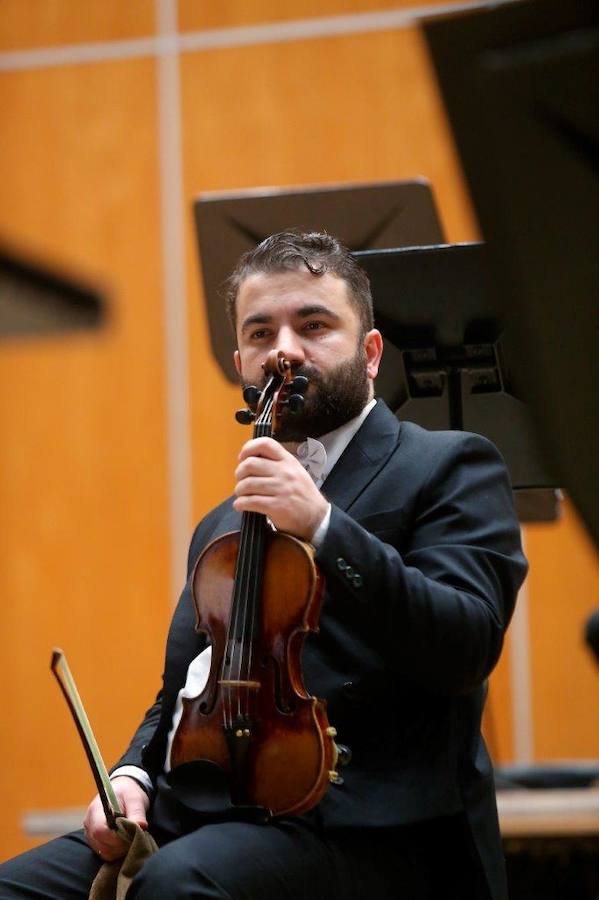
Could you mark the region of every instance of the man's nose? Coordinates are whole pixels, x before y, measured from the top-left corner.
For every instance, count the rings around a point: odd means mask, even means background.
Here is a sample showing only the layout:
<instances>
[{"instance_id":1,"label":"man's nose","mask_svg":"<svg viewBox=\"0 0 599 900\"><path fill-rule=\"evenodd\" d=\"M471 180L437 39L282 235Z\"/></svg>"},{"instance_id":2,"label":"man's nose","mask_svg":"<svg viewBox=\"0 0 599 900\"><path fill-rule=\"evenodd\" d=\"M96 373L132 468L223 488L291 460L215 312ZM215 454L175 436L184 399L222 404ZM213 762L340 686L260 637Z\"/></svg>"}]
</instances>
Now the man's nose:
<instances>
[{"instance_id":1,"label":"man's nose","mask_svg":"<svg viewBox=\"0 0 599 900\"><path fill-rule=\"evenodd\" d=\"M302 340L298 334L291 328L284 328L279 331L277 349L283 351L285 358L293 365L301 365L305 360L305 352Z\"/></svg>"}]
</instances>

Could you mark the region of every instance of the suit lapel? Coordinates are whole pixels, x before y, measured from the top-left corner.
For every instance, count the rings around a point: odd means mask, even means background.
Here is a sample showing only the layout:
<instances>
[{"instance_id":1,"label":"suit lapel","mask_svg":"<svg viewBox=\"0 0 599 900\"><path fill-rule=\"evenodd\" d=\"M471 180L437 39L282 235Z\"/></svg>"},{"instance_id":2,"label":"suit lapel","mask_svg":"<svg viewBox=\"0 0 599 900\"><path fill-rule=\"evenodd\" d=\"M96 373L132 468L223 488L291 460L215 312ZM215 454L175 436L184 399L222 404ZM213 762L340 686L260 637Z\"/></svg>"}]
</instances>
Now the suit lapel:
<instances>
[{"instance_id":1,"label":"suit lapel","mask_svg":"<svg viewBox=\"0 0 599 900\"><path fill-rule=\"evenodd\" d=\"M398 444L400 439L400 423L383 402L379 400L347 447L323 484L322 490L327 499L346 512L377 474Z\"/></svg>"}]
</instances>

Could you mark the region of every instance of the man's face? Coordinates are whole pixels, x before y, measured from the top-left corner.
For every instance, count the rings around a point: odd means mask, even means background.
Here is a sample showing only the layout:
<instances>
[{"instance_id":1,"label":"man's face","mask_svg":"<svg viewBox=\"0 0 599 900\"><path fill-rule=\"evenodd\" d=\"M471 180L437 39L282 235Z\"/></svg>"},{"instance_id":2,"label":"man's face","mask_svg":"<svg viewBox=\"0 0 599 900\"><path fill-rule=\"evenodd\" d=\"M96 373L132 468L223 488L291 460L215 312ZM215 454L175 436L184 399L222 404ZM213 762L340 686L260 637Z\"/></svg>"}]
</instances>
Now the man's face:
<instances>
[{"instance_id":1,"label":"man's face","mask_svg":"<svg viewBox=\"0 0 599 900\"><path fill-rule=\"evenodd\" d=\"M380 334L374 330L362 337L358 315L348 297L346 282L328 273L318 278L303 268L279 273L258 273L248 276L240 286L236 305L238 350L235 355L235 364L244 384L264 385L265 377L261 366L272 349L283 351L295 374L304 374L310 379L303 411L294 415L284 414L277 436L283 442L301 441L308 436L317 437L340 426L360 412L373 394L373 383L381 353Z\"/></svg>"}]
</instances>

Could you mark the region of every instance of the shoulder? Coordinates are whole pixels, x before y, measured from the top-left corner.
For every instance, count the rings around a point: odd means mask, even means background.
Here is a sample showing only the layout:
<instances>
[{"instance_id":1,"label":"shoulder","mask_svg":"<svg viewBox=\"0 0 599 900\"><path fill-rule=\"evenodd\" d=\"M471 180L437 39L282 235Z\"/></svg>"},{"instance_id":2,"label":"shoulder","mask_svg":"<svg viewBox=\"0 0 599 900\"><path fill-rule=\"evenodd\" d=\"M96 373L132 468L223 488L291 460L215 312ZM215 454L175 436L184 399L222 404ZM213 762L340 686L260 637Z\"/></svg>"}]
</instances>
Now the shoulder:
<instances>
[{"instance_id":1,"label":"shoulder","mask_svg":"<svg viewBox=\"0 0 599 900\"><path fill-rule=\"evenodd\" d=\"M393 435L397 440L397 448L401 447L402 454L410 453L432 455L438 457L471 451L488 453L500 457L499 452L493 443L482 435L470 432L451 430L430 430L411 421L399 419L381 399L366 420L366 432L370 427L375 440L386 434Z\"/></svg>"},{"instance_id":2,"label":"shoulder","mask_svg":"<svg viewBox=\"0 0 599 900\"><path fill-rule=\"evenodd\" d=\"M193 533L190 544L188 559L188 568L192 566L200 552L210 539L225 515L231 511L232 507L233 497L229 497L205 515L197 525Z\"/></svg>"},{"instance_id":3,"label":"shoulder","mask_svg":"<svg viewBox=\"0 0 599 900\"><path fill-rule=\"evenodd\" d=\"M429 430L409 421L402 421L400 425L400 442L403 452L425 458L431 462L463 456L487 457L502 460L501 456L495 445L485 437L479 434L469 432L448 430Z\"/></svg>"}]
</instances>

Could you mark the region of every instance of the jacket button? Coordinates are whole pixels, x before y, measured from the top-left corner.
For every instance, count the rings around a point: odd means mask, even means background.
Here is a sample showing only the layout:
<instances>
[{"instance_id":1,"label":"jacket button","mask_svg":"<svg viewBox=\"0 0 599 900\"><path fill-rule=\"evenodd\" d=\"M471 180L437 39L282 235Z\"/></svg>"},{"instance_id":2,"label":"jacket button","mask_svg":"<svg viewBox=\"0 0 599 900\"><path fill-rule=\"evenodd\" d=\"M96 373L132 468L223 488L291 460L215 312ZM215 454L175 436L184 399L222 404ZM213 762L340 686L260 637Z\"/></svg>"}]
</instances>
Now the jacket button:
<instances>
[{"instance_id":1,"label":"jacket button","mask_svg":"<svg viewBox=\"0 0 599 900\"><path fill-rule=\"evenodd\" d=\"M362 586L363 582L362 576L358 573L355 573L353 577L353 584L356 589L358 589Z\"/></svg>"},{"instance_id":2,"label":"jacket button","mask_svg":"<svg viewBox=\"0 0 599 900\"><path fill-rule=\"evenodd\" d=\"M346 578L347 577L350 581L354 576L354 571L352 567L348 566L345 571Z\"/></svg>"},{"instance_id":3,"label":"jacket button","mask_svg":"<svg viewBox=\"0 0 599 900\"><path fill-rule=\"evenodd\" d=\"M359 690L356 684L351 681L346 681L342 687L342 691L345 697L349 699L356 699L359 695Z\"/></svg>"},{"instance_id":4,"label":"jacket button","mask_svg":"<svg viewBox=\"0 0 599 900\"><path fill-rule=\"evenodd\" d=\"M348 566L347 562L342 558L338 558L336 561L336 564L339 571L343 572L347 570Z\"/></svg>"}]
</instances>

